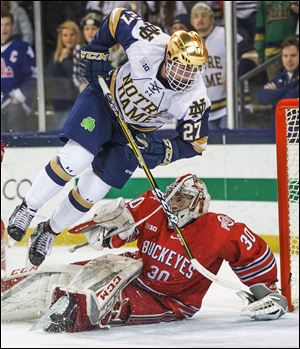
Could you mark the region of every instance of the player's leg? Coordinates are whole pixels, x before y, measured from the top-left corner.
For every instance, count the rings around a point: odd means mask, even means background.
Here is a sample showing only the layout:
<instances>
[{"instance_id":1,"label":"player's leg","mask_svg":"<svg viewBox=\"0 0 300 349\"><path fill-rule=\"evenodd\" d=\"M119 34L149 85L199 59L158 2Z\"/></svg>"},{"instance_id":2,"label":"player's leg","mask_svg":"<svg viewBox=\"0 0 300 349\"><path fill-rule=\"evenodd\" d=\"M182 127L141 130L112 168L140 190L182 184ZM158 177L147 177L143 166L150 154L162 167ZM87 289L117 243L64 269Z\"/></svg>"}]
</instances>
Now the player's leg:
<instances>
[{"instance_id":1,"label":"player's leg","mask_svg":"<svg viewBox=\"0 0 300 349\"><path fill-rule=\"evenodd\" d=\"M141 288L139 284L135 282L135 279L142 270L142 265L141 261L126 257L114 255L108 255L94 260L85 265L82 269L66 287L61 287L56 289L56 295L54 304L38 323L36 328L42 328L47 331L54 332L58 332L62 331L73 332L84 331L97 328L105 328L111 325L144 324L181 320L184 317L177 314L160 299L165 297L157 296L147 290ZM85 277L89 274L89 278Z\"/></svg>"},{"instance_id":2,"label":"player's leg","mask_svg":"<svg viewBox=\"0 0 300 349\"><path fill-rule=\"evenodd\" d=\"M16 241L20 241L23 237L38 209L46 202L63 188L66 183L83 170L91 163L94 157L92 153L83 148L80 144L70 140L63 148L56 158L51 160L36 178L21 204L17 206L9 220L8 231L9 236Z\"/></svg>"},{"instance_id":3,"label":"player's leg","mask_svg":"<svg viewBox=\"0 0 300 349\"><path fill-rule=\"evenodd\" d=\"M113 128L113 124L110 116L106 111L103 97L99 96L94 90L87 88L77 99L66 123L60 135L63 140L67 142L56 158L50 161L37 177L22 203L16 208L9 220L8 229L8 233L11 238L17 241L22 239L34 216L38 209L42 207L47 201L61 190L65 184L89 166L93 160L94 156L102 149L102 145L110 139ZM90 116L86 118L87 112Z\"/></svg>"},{"instance_id":4,"label":"player's leg","mask_svg":"<svg viewBox=\"0 0 300 349\"><path fill-rule=\"evenodd\" d=\"M130 325L149 324L181 320L184 318L176 314L159 300L160 297L153 294L141 288L132 280L122 291L116 290L116 294L119 293L114 299L114 300L105 310L106 314L102 315L92 324L90 319L96 319L99 315L99 311L96 311L95 314L89 316L87 310L86 298L85 295L76 294L70 303L77 304L78 309L74 316L72 325L68 328L64 329L68 332L76 332L83 331L95 328L107 328L113 325ZM107 281L108 285L113 279Z\"/></svg>"},{"instance_id":5,"label":"player's leg","mask_svg":"<svg viewBox=\"0 0 300 349\"><path fill-rule=\"evenodd\" d=\"M84 215L85 215L94 204L102 199L108 192L111 187L104 182L94 173L92 168L90 167L80 178L77 186L76 186L70 191L68 196L64 199L56 209L48 221L40 223L31 237L31 245L29 251L29 259L32 264L38 266L44 261L46 255L50 254L52 245L55 237L62 231L73 224Z\"/></svg>"},{"instance_id":6,"label":"player's leg","mask_svg":"<svg viewBox=\"0 0 300 349\"><path fill-rule=\"evenodd\" d=\"M72 189L68 195L55 210L49 221L40 223L37 228L36 232L32 235L31 246L29 252L29 260L34 265L40 265L44 260L46 255L50 253L54 238L62 231L69 227L82 217L94 204L104 198L112 186L118 188L122 188L132 174L136 167L124 155L123 145L118 144L106 145L104 149L94 160L92 164L93 168L90 167L80 178L77 186Z\"/></svg>"},{"instance_id":7,"label":"player's leg","mask_svg":"<svg viewBox=\"0 0 300 349\"><path fill-rule=\"evenodd\" d=\"M183 317L178 315L171 310L161 299L166 297L155 295L147 290L141 288L139 284L133 280L134 281L130 284L123 290L122 295L123 299L128 299L128 301L118 317L112 319L111 324L116 324L120 323L120 321L124 324L145 324L165 322L174 321L182 319Z\"/></svg>"},{"instance_id":8,"label":"player's leg","mask_svg":"<svg viewBox=\"0 0 300 349\"><path fill-rule=\"evenodd\" d=\"M108 324L110 320L118 315L123 306L128 301L122 298L121 292L142 270L142 261L131 258L110 254L93 260L83 266L66 287L60 287L56 289L56 298L55 302L46 314L42 317L37 326L47 331L57 332L66 330L72 332L85 330L100 326L102 328L102 320L105 321L104 326Z\"/></svg>"}]
</instances>

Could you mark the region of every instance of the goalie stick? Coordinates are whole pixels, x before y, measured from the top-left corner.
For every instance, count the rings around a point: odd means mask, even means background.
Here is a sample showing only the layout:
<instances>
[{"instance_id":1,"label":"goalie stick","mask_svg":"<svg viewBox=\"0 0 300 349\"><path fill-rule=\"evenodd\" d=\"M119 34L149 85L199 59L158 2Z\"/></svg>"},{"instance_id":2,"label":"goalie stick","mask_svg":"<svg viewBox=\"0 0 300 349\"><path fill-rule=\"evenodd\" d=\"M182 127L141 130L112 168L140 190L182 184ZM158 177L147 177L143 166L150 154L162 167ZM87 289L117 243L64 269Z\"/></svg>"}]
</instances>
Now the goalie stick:
<instances>
[{"instance_id":1,"label":"goalie stick","mask_svg":"<svg viewBox=\"0 0 300 349\"><path fill-rule=\"evenodd\" d=\"M210 280L224 287L236 290L241 290L241 285L231 281L221 279L217 276L209 271L200 264L198 260L195 259L183 236L181 231L177 224L177 217L172 214L166 201L144 159L133 137L129 128L121 114L116 104L113 99L109 89L103 77L99 75L98 78L99 85L101 86L104 96L110 111L116 117L119 124L123 131L126 138L131 146L134 153L138 161L140 166L144 171L149 182L157 197L160 202L163 209L169 221L172 225L174 230L178 237L182 245L185 252L194 268L200 273Z\"/></svg>"}]
</instances>

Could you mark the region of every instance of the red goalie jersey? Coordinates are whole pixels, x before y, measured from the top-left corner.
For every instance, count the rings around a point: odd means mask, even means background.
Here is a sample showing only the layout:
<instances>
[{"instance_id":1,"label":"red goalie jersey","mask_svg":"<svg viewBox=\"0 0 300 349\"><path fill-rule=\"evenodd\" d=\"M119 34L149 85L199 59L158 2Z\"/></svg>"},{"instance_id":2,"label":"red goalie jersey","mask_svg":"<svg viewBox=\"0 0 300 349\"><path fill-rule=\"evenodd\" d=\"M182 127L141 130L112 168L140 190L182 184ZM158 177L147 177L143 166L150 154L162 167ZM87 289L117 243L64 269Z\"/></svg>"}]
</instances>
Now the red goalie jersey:
<instances>
[{"instance_id":1,"label":"red goalie jersey","mask_svg":"<svg viewBox=\"0 0 300 349\"><path fill-rule=\"evenodd\" d=\"M152 191L148 191L141 196L127 203L126 208L121 205L116 217L123 216L118 224L126 224L123 222L145 220L131 233L116 235L104 240L104 246L119 247L130 241L137 240L138 252L133 257L142 259L143 264L139 263L139 270L129 282L130 275L126 273L129 283L120 288L105 274L107 285L104 291L115 292L113 302L103 303L105 298L109 293L98 292L93 299L100 299L99 308L91 307L84 290L71 291L70 302L62 316L64 326L58 329L72 332L86 330L92 328L109 324L144 324L178 320L193 316L201 307L203 299L212 282L195 270L191 264L175 232L169 225L165 214L160 207L160 203ZM178 219L178 225L186 242L194 257L207 269L214 274L218 273L223 261L227 261L240 280L246 285L264 284L272 290L277 280L277 269L275 259L267 244L244 224L235 221L226 215L208 212L210 197L205 184L193 174L181 177L168 187L165 194L170 210ZM56 287L55 301L64 300L65 289ZM97 280L100 274L96 274L93 286L89 285L90 291L96 289L103 280ZM49 314L49 322L46 327L47 331L52 325L58 326ZM103 318L95 309L103 309L107 312ZM82 266L89 261L77 263ZM125 280L124 275L117 280ZM99 229L98 233L102 234L104 230ZM283 309L280 316L284 313Z\"/></svg>"},{"instance_id":2,"label":"red goalie jersey","mask_svg":"<svg viewBox=\"0 0 300 349\"><path fill-rule=\"evenodd\" d=\"M202 300L212 282L196 271L190 263L176 234L168 225L165 213L161 209L139 226L127 240L123 240L118 236L111 237L110 247L119 247L128 242L137 239L137 243L144 265L142 274L136 280L139 287L157 295L160 301L180 317L190 317L201 308ZM206 213L181 229L184 237L195 258L206 268L213 273L217 274L223 261L227 261L241 281L248 286L258 283L263 283L269 286L277 282L277 270L275 258L265 241L250 230L245 224L237 222L224 214L212 213ZM150 214L160 205L152 191L148 191L143 195L128 203L127 206L136 222Z\"/></svg>"}]
</instances>

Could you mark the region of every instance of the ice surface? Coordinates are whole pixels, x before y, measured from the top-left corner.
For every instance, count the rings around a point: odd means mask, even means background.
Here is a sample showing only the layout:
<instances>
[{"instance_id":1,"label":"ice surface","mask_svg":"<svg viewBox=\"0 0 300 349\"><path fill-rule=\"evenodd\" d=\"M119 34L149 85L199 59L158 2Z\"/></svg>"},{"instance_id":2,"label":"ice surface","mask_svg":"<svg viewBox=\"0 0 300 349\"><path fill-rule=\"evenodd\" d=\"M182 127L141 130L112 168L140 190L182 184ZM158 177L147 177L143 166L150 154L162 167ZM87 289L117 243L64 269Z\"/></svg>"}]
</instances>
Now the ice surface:
<instances>
[{"instance_id":1,"label":"ice surface","mask_svg":"<svg viewBox=\"0 0 300 349\"><path fill-rule=\"evenodd\" d=\"M151 325L145 325L121 327L114 327L109 330L98 330L73 334L65 333L51 334L40 331L29 332L32 322L1 323L1 348L126 348L219 348L294 348L299 347L299 311L288 314L276 321L258 322L246 317L241 317L239 313L242 307L242 302L236 295L234 291L213 285L206 295L202 309L192 319L176 322ZM99 252L87 247L83 248L72 254L64 247L55 247L45 263L50 264L56 264L88 259L99 256ZM19 247L13 247L8 252L8 261L10 268L24 266L25 254L25 248ZM230 268L225 263L218 275L229 280L237 280ZM115 254L121 250L114 250Z\"/></svg>"}]
</instances>

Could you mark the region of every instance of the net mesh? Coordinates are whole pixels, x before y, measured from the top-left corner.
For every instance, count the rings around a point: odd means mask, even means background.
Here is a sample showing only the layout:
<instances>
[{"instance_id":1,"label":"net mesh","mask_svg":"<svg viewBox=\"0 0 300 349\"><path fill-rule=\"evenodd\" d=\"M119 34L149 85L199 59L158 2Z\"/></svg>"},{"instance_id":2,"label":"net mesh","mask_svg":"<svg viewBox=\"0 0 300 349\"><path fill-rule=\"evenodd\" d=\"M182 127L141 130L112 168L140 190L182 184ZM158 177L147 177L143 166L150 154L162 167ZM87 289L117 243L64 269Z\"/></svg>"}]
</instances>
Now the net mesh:
<instances>
[{"instance_id":1,"label":"net mesh","mask_svg":"<svg viewBox=\"0 0 300 349\"><path fill-rule=\"evenodd\" d=\"M290 244L291 279L292 302L294 306L299 306L299 109L295 108L286 110L287 128L288 169L288 181L289 203L289 222Z\"/></svg>"}]
</instances>

